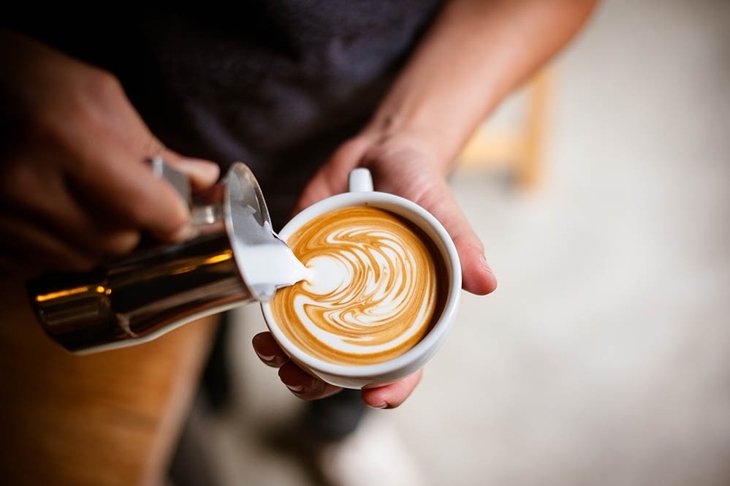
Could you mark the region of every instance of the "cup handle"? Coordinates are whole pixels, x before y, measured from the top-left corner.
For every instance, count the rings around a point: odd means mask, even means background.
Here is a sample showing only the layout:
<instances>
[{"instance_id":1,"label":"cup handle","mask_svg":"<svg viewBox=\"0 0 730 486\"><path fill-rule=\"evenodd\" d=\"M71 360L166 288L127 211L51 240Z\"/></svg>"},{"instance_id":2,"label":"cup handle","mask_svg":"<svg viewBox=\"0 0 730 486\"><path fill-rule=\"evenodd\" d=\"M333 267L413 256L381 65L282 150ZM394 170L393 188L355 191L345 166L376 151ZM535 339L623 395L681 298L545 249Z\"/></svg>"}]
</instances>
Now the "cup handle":
<instances>
[{"instance_id":1,"label":"cup handle","mask_svg":"<svg viewBox=\"0 0 730 486\"><path fill-rule=\"evenodd\" d=\"M358 168L351 171L349 175L349 192L373 192L373 182L371 174L369 170L365 168Z\"/></svg>"}]
</instances>

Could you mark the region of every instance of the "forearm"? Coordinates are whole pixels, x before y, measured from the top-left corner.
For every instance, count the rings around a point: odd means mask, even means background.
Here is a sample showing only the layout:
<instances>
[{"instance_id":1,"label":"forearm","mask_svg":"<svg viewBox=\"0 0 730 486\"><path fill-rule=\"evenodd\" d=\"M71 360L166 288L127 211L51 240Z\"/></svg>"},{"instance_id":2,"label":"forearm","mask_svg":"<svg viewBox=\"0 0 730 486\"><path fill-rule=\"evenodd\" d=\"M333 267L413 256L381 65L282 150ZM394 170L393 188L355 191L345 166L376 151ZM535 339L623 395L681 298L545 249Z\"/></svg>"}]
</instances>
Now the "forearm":
<instances>
[{"instance_id":1,"label":"forearm","mask_svg":"<svg viewBox=\"0 0 730 486\"><path fill-rule=\"evenodd\" d=\"M478 124L498 105L501 100L555 54L573 37L587 18L597 0L453 0L446 5L381 104L366 131L385 137L399 135L415 136L430 144L445 168L456 156Z\"/></svg>"}]
</instances>

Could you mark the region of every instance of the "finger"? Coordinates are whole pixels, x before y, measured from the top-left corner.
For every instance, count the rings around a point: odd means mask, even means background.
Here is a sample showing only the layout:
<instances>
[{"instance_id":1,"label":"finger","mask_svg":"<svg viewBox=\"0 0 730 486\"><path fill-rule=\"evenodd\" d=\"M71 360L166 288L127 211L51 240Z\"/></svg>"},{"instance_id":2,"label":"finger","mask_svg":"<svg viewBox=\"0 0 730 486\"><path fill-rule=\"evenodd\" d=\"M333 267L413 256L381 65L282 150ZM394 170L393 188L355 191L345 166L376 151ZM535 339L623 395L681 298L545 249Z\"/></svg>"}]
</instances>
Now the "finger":
<instances>
[{"instance_id":1,"label":"finger","mask_svg":"<svg viewBox=\"0 0 730 486\"><path fill-rule=\"evenodd\" d=\"M255 351L258 356L266 365L280 369L279 374L281 380L291 392L300 398L307 400L323 398L338 392L340 388L328 384L308 374L292 363L278 345L268 331L253 336L252 343Z\"/></svg>"},{"instance_id":2,"label":"finger","mask_svg":"<svg viewBox=\"0 0 730 486\"><path fill-rule=\"evenodd\" d=\"M434 215L443 225L453 240L460 260L463 280L462 285L465 290L478 295L484 295L490 293L496 289L497 284L495 276L485 257L483 244L454 198L447 184L443 182L434 186L432 190L424 192L417 202Z\"/></svg>"},{"instance_id":3,"label":"finger","mask_svg":"<svg viewBox=\"0 0 730 486\"><path fill-rule=\"evenodd\" d=\"M92 208L83 208L64 191L53 198L46 198L32 215L28 207L24 213L29 215L28 220L37 223L81 252L97 257L106 256L122 256L131 252L137 245L141 237L140 232L129 225L118 226L110 223L105 214L97 212Z\"/></svg>"},{"instance_id":4,"label":"finger","mask_svg":"<svg viewBox=\"0 0 730 486\"><path fill-rule=\"evenodd\" d=\"M293 394L299 398L306 400L313 400L328 397L342 390L341 388L328 384L321 380L310 375L294 364L293 362L289 361L279 368L279 376L282 382Z\"/></svg>"},{"instance_id":5,"label":"finger","mask_svg":"<svg viewBox=\"0 0 730 486\"><path fill-rule=\"evenodd\" d=\"M307 185L300 196L295 206L294 214L327 197L347 191L347 182L350 171L356 167L372 142L368 139L359 138L348 141L338 148L326 164L321 167Z\"/></svg>"},{"instance_id":6,"label":"finger","mask_svg":"<svg viewBox=\"0 0 730 486\"><path fill-rule=\"evenodd\" d=\"M330 185L326 171L326 166L323 166L307 184L295 205L292 215L295 215L313 204L334 194L335 194L334 190Z\"/></svg>"},{"instance_id":7,"label":"finger","mask_svg":"<svg viewBox=\"0 0 730 486\"><path fill-rule=\"evenodd\" d=\"M0 232L3 236L0 246L0 250L7 259L13 260L24 265L31 273L38 270L85 271L91 269L98 260L98 255L93 255L85 251L80 251L45 230L26 221L8 218L0 218Z\"/></svg>"},{"instance_id":8,"label":"finger","mask_svg":"<svg viewBox=\"0 0 730 486\"><path fill-rule=\"evenodd\" d=\"M12 218L41 228L54 237L64 241L78 252L97 258L103 255L123 255L132 250L139 241L139 232L130 227L114 227L105 213L98 213L97 207L84 207L73 197L62 173L50 171L39 171L32 158L28 163L16 163L9 177L13 184L3 184L3 203L6 214L12 214Z\"/></svg>"},{"instance_id":9,"label":"finger","mask_svg":"<svg viewBox=\"0 0 730 486\"><path fill-rule=\"evenodd\" d=\"M475 245L471 242L458 238L454 240L461 263L463 283L462 281L462 287L469 292L478 295L486 295L497 289L497 279L486 258L484 251L481 247Z\"/></svg>"},{"instance_id":10,"label":"finger","mask_svg":"<svg viewBox=\"0 0 730 486\"><path fill-rule=\"evenodd\" d=\"M131 129L129 133L125 134L133 148L133 152L148 160L159 156L167 163L187 176L191 184L193 191L203 190L215 184L220 174L218 165L210 161L193 157L185 157L168 148L152 134L144 122L129 102L125 100L124 105L127 118L125 120Z\"/></svg>"},{"instance_id":11,"label":"finger","mask_svg":"<svg viewBox=\"0 0 730 486\"><path fill-rule=\"evenodd\" d=\"M289 361L288 357L275 341L270 332L263 332L254 336L252 340L252 344L257 355L262 362L267 365L275 368L279 368L287 362Z\"/></svg>"},{"instance_id":12,"label":"finger","mask_svg":"<svg viewBox=\"0 0 730 486\"><path fill-rule=\"evenodd\" d=\"M129 228L119 228L121 229L100 230L98 239L99 245L105 256L125 256L132 252L138 245L142 236L139 231Z\"/></svg>"},{"instance_id":13,"label":"finger","mask_svg":"<svg viewBox=\"0 0 730 486\"><path fill-rule=\"evenodd\" d=\"M190 218L187 202L182 199L171 184L155 176L152 170L144 160L135 158L125 151L114 150L110 147L105 156L93 163L86 163L80 172L70 172L68 176L71 187L81 200L81 205L89 204L111 217L110 226L130 226L146 230L163 239L172 239L174 235L188 224Z\"/></svg>"},{"instance_id":14,"label":"finger","mask_svg":"<svg viewBox=\"0 0 730 486\"><path fill-rule=\"evenodd\" d=\"M208 188L217 182L220 174L220 170L218 165L210 161L194 158L187 158L183 157L171 150L162 147L159 155L172 167L181 172L189 179L193 191L199 191Z\"/></svg>"},{"instance_id":15,"label":"finger","mask_svg":"<svg viewBox=\"0 0 730 486\"><path fill-rule=\"evenodd\" d=\"M62 180L62 186L45 194L55 194L55 197L45 197L38 203L40 211L36 215L46 227L52 228L55 233L78 249L96 256L122 256L131 252L139 243L141 236L140 231L129 225L118 225L108 219L104 211L99 211L94 207L82 207L77 199L73 198L71 189Z\"/></svg>"},{"instance_id":16,"label":"finger","mask_svg":"<svg viewBox=\"0 0 730 486\"><path fill-rule=\"evenodd\" d=\"M422 375L422 370L419 371L397 382L379 387L371 388L366 388L362 390L362 399L370 407L381 409L389 409L398 407L409 397L421 379Z\"/></svg>"}]
</instances>

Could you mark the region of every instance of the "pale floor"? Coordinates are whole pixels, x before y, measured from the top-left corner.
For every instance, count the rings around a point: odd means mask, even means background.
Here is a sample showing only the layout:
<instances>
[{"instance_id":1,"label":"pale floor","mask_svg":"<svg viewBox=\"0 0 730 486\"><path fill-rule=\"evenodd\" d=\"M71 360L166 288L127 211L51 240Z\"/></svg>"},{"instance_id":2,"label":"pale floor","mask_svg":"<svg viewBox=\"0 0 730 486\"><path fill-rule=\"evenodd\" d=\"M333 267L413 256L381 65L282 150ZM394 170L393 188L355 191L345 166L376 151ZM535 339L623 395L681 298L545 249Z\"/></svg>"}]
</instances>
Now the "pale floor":
<instances>
[{"instance_id":1,"label":"pale floor","mask_svg":"<svg viewBox=\"0 0 730 486\"><path fill-rule=\"evenodd\" d=\"M456 327L410 400L398 410L377 412L377 417L397 432L430 485L730 485L730 1L607 0L580 39L558 60L554 115L549 150L549 166L542 187L531 193L516 192L493 173L455 173L452 187L488 249L488 256L501 282L498 291L488 298L465 295ZM301 405L279 384L274 371L259 364L249 345L250 337L264 325L250 319L237 325L234 347L239 388L236 409L224 419L212 420L213 446L228 484L310 485L298 463L266 449L258 433L289 418ZM256 317L256 308L247 307L246 315Z\"/></svg>"}]
</instances>

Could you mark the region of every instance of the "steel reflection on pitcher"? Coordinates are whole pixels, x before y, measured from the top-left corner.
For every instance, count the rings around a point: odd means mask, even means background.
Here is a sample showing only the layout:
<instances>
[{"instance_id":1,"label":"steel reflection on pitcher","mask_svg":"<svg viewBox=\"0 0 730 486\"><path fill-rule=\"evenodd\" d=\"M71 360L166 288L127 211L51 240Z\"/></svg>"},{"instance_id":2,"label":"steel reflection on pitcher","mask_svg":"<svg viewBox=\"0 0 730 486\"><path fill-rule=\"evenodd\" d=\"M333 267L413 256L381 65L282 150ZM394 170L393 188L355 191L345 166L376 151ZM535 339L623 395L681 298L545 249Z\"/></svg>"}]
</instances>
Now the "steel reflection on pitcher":
<instances>
[{"instance_id":1,"label":"steel reflection on pitcher","mask_svg":"<svg viewBox=\"0 0 730 486\"><path fill-rule=\"evenodd\" d=\"M278 287L292 284L302 276L284 276L284 281L271 281L269 274L265 278L254 270L246 270L247 262L264 252L280 260L299 263L285 244L273 233L268 212L258 184L249 169L243 163L235 163L221 184L206 193L207 199L190 205L196 235L187 241L169 245L141 246L130 255L104 263L91 272L80 274L47 274L29 282L28 287L33 307L42 326L49 336L72 352L92 352L146 342L195 319L216 313L247 302L269 299ZM174 185L183 198L191 194L186 180L159 160L153 162L153 168Z\"/></svg>"}]
</instances>

